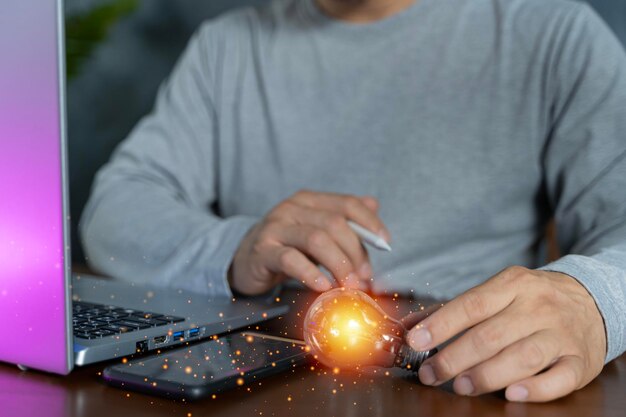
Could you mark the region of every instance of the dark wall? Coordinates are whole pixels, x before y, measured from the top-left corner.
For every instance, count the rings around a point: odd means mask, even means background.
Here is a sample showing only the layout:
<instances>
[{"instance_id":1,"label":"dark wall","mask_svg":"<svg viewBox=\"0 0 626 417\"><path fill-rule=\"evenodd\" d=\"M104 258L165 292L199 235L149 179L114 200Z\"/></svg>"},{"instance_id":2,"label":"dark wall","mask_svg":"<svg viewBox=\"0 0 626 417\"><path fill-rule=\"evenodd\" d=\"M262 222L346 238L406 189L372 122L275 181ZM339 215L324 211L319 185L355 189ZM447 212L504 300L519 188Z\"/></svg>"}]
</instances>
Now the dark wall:
<instances>
[{"instance_id":1,"label":"dark wall","mask_svg":"<svg viewBox=\"0 0 626 417\"><path fill-rule=\"evenodd\" d=\"M587 0L607 22L622 42L623 45L626 45L626 0Z\"/></svg>"},{"instance_id":2,"label":"dark wall","mask_svg":"<svg viewBox=\"0 0 626 417\"><path fill-rule=\"evenodd\" d=\"M84 206L87 200L95 173L109 158L116 145L127 136L138 120L152 109L158 87L164 78L168 75L191 35L201 22L232 8L259 3L264 0L183 0L101 1L93 0L87 6L84 0L67 0L66 7L68 26L68 49L84 43L89 53L68 82L67 93L70 185L70 201L73 261L79 263L85 259L77 237L77 225ZM103 5L124 4L126 8L129 3L134 3L138 6L133 12L114 22L102 40L98 38L100 30L81 30L82 21L92 25L112 18L101 10Z\"/></svg>"},{"instance_id":3,"label":"dark wall","mask_svg":"<svg viewBox=\"0 0 626 417\"><path fill-rule=\"evenodd\" d=\"M151 110L158 86L168 74L192 33L202 21L231 8L260 3L267 0L145 0L137 2L138 8L129 15L114 23L107 33L105 40L97 44L85 61L81 63L80 70L68 83L68 115L71 206L72 222L72 254L75 262L83 262L83 253L78 242L76 231L79 218L90 191L91 184L96 171L107 161L114 148L130 131L140 118ZM588 0L607 21L626 45L626 0ZM68 6L74 4L81 7L68 7L68 12L86 14L98 4L107 4L106 0L89 2L68 0ZM94 42L90 39L72 39L73 42Z\"/></svg>"}]
</instances>

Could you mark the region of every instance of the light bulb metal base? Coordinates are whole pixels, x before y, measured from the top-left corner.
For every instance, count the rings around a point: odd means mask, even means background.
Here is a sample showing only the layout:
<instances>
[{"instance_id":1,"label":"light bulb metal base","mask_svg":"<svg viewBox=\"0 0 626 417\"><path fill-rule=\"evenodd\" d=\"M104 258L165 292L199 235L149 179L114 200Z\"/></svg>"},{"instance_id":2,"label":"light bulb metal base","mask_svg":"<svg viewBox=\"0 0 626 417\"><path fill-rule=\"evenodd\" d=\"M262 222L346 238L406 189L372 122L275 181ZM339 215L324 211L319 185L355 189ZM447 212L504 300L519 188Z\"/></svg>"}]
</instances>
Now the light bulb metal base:
<instances>
[{"instance_id":1,"label":"light bulb metal base","mask_svg":"<svg viewBox=\"0 0 626 417\"><path fill-rule=\"evenodd\" d=\"M401 346L401 347L397 357L396 358L395 366L397 367L415 372L417 372L424 361L432 356L437 353L437 349L434 349L426 351L416 351L409 347L409 346L405 344Z\"/></svg>"}]
</instances>

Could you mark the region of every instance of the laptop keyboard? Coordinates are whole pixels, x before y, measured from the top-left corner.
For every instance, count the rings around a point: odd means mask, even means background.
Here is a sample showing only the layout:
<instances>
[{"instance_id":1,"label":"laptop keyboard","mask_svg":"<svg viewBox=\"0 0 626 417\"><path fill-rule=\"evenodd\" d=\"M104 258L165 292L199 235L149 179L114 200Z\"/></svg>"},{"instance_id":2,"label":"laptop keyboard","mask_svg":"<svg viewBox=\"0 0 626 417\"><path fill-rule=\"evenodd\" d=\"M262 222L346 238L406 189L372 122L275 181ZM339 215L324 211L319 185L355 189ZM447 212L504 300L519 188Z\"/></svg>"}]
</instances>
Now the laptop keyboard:
<instances>
[{"instance_id":1,"label":"laptop keyboard","mask_svg":"<svg viewBox=\"0 0 626 417\"><path fill-rule=\"evenodd\" d=\"M126 333L138 330L167 325L184 321L184 318L131 309L92 303L74 301L73 304L73 332L74 336L82 339L95 339L118 334Z\"/></svg>"}]
</instances>

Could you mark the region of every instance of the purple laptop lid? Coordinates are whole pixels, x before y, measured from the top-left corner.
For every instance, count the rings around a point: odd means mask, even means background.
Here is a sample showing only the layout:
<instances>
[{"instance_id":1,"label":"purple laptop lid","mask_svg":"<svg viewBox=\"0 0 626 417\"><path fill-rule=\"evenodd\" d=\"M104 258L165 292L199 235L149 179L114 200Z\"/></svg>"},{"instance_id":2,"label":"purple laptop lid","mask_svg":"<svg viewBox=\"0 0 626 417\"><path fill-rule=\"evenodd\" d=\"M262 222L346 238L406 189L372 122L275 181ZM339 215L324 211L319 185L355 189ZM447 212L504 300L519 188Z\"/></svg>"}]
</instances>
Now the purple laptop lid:
<instances>
[{"instance_id":1,"label":"purple laptop lid","mask_svg":"<svg viewBox=\"0 0 626 417\"><path fill-rule=\"evenodd\" d=\"M0 317L4 338L0 346L0 360L33 368L64 374L71 370L73 362L70 327L68 254L64 243L67 230L66 224L64 191L65 161L62 92L64 87L62 33L62 5L60 0L11 0L2 2L0 9Z\"/></svg>"}]
</instances>

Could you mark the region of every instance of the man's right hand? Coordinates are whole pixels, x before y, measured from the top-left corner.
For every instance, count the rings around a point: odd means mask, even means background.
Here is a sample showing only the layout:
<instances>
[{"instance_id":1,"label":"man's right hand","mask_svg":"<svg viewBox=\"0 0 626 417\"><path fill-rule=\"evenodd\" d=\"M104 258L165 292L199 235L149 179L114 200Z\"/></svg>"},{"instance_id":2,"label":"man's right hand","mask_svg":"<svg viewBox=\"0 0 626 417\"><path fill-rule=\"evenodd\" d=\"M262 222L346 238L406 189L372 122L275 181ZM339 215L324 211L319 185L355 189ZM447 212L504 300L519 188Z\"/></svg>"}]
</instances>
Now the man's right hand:
<instances>
[{"instance_id":1,"label":"man's right hand","mask_svg":"<svg viewBox=\"0 0 626 417\"><path fill-rule=\"evenodd\" d=\"M389 240L389 233L377 214L378 204L376 198L306 191L300 191L272 209L262 221L253 227L243 240L234 257L229 273L229 282L232 288L243 294L254 295L263 293L287 278L295 278L315 291L324 291L334 287L334 282L323 274L318 265L325 267L340 285L364 289L368 289L372 271L366 251L355 232L348 225L346 221L350 220Z\"/></svg>"}]
</instances>

